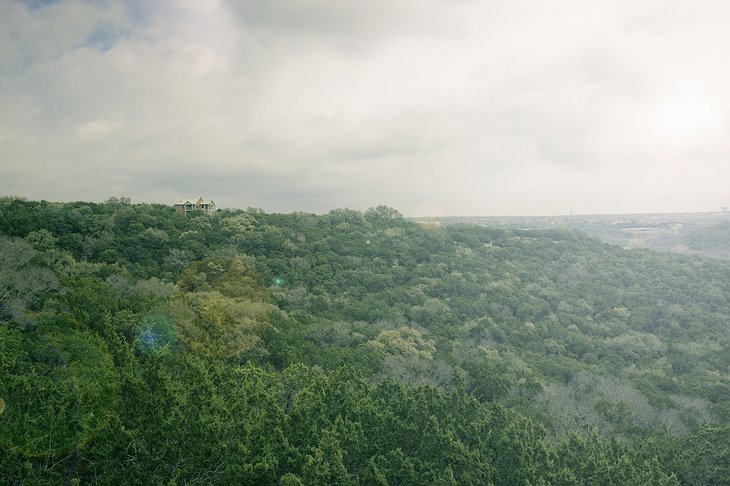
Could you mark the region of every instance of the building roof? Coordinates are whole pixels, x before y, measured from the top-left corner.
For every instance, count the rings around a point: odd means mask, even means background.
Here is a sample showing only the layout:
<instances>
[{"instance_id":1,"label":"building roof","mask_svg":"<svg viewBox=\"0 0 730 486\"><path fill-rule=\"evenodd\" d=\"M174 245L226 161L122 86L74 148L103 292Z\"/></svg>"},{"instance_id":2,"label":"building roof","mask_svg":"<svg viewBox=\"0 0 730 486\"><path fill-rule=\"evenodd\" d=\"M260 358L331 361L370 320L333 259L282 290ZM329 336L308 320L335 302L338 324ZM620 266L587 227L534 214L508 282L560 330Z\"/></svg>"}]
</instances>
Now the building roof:
<instances>
[{"instance_id":1,"label":"building roof","mask_svg":"<svg viewBox=\"0 0 730 486\"><path fill-rule=\"evenodd\" d=\"M193 205L197 205L208 204L212 205L216 204L211 200L212 201L206 201L201 197L200 196L197 200L191 199L186 200L175 203L176 207L178 205L186 205L190 204Z\"/></svg>"}]
</instances>

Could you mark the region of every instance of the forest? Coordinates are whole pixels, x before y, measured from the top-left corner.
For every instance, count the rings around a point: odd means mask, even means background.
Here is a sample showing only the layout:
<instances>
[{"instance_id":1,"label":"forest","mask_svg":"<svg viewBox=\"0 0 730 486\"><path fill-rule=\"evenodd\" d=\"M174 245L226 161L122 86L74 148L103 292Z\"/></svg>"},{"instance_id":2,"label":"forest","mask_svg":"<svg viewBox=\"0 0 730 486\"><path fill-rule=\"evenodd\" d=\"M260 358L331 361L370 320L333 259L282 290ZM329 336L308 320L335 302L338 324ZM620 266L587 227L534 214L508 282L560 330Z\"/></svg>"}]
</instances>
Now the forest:
<instances>
[{"instance_id":1,"label":"forest","mask_svg":"<svg viewBox=\"0 0 730 486\"><path fill-rule=\"evenodd\" d=\"M340 208L325 214L269 214L259 209L220 210L213 214L177 214L171 206L111 198L104 203L29 201L15 196L0 198L0 479L8 485L58 484L485 485L730 485L730 260L620 248L569 228L503 228L464 223L428 225L406 219L395 209L380 205L363 212Z\"/></svg>"},{"instance_id":2,"label":"forest","mask_svg":"<svg viewBox=\"0 0 730 486\"><path fill-rule=\"evenodd\" d=\"M710 212L680 213L614 214L555 216L529 216L507 217L503 216L481 217L441 217L417 218L417 221L430 224L469 223L507 228L523 228L542 229L569 228L581 231L608 243L627 248L644 248L658 251L685 254L693 254L722 259L730 259L730 213L724 207L722 211Z\"/></svg>"}]
</instances>

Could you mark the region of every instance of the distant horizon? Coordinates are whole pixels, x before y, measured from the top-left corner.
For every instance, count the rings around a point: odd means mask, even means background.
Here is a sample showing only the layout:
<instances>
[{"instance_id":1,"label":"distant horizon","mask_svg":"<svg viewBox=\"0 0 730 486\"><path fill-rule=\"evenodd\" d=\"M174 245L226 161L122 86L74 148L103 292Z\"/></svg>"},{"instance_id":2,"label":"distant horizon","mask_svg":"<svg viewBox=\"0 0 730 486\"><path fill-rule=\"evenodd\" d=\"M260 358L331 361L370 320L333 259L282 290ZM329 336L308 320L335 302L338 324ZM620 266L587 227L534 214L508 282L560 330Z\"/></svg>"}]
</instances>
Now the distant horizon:
<instances>
[{"instance_id":1,"label":"distant horizon","mask_svg":"<svg viewBox=\"0 0 730 486\"><path fill-rule=\"evenodd\" d=\"M649 215L679 215L702 214L722 214L727 213L730 217L730 211L721 209L716 210L682 211L637 212L618 212L584 213L554 214L527 214L519 215L515 214L475 215L455 215L433 216L408 216L406 217L416 219L441 218L539 218L562 217L580 217L603 216L620 216Z\"/></svg>"},{"instance_id":2,"label":"distant horizon","mask_svg":"<svg viewBox=\"0 0 730 486\"><path fill-rule=\"evenodd\" d=\"M678 211L616 212L576 212L565 214L478 214L411 215L406 213L396 206L385 204L375 204L361 209L345 206L333 207L325 210L315 211L305 209L271 210L261 206L251 205L244 207L221 205L216 198L198 194L195 199L201 197L207 201L213 201L219 210L239 210L256 209L275 214L286 214L300 212L319 215L323 215L333 210L346 209L364 212L368 209L383 205L398 210L405 218L412 219L472 218L532 218L612 216L660 215L714 214L727 214L730 218L730 209L721 207L715 210ZM3 194L0 198L16 198L31 201L44 201L52 203L83 203L102 204L113 198L121 199L128 198L131 204L158 204L172 207L174 204L189 199L184 198L173 201L161 201L139 200L126 196L108 196L99 200L35 198L16 194Z\"/></svg>"}]
</instances>

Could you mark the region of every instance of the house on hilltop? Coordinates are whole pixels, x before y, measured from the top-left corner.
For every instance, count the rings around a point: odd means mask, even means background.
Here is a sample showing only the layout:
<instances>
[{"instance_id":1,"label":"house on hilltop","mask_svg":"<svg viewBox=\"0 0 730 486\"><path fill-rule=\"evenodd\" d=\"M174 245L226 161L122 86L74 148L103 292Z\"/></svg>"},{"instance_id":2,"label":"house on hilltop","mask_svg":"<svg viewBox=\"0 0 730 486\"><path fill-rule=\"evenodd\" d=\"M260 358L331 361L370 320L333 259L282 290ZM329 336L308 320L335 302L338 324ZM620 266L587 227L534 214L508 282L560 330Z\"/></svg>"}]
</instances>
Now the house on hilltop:
<instances>
[{"instance_id":1,"label":"house on hilltop","mask_svg":"<svg viewBox=\"0 0 730 486\"><path fill-rule=\"evenodd\" d=\"M211 213L216 211L216 204L212 201L205 201L201 196L197 200L193 201L187 200L183 202L179 202L174 205L176 212L180 214L186 214L190 212L197 211L201 211L207 213Z\"/></svg>"}]
</instances>

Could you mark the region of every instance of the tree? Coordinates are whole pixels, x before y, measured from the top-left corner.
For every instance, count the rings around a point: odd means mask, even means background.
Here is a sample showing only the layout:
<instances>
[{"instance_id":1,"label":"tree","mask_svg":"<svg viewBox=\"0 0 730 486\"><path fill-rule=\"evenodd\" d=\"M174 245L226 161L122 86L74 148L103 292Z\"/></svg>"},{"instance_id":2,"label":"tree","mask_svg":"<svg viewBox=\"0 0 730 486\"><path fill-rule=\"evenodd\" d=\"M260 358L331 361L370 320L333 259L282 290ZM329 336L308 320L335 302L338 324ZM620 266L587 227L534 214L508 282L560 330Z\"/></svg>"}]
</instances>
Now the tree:
<instances>
[{"instance_id":1,"label":"tree","mask_svg":"<svg viewBox=\"0 0 730 486\"><path fill-rule=\"evenodd\" d=\"M28 243L22 240L7 238L0 236L0 319L3 314L9 317L17 317L36 301L43 293L58 290L60 286L54 274L51 270L36 265L33 260L39 255Z\"/></svg>"}]
</instances>

